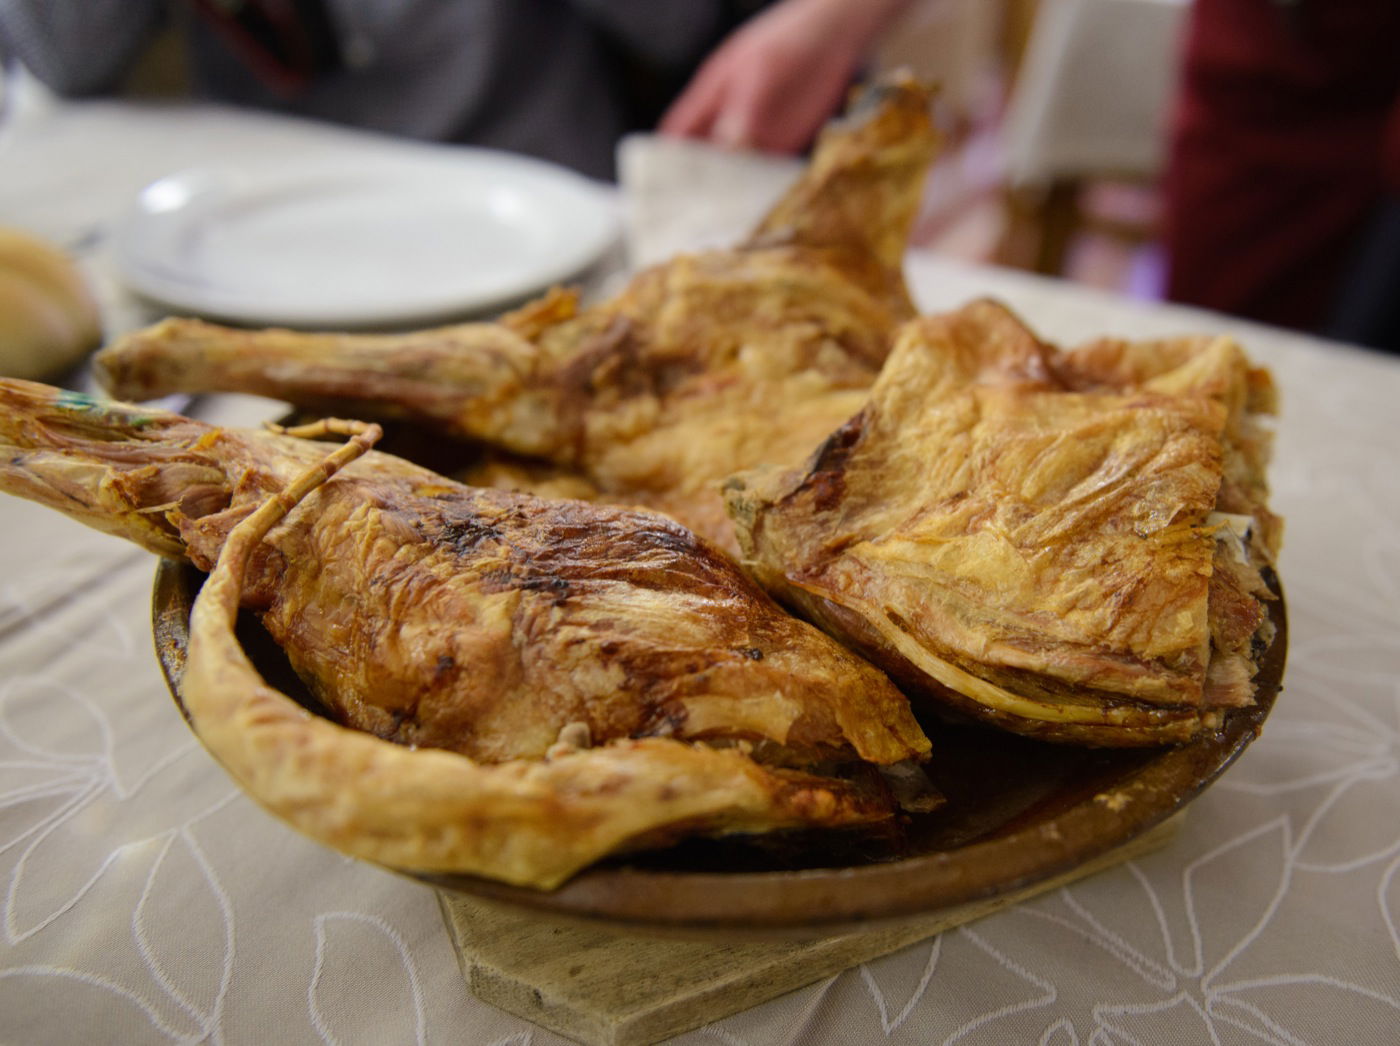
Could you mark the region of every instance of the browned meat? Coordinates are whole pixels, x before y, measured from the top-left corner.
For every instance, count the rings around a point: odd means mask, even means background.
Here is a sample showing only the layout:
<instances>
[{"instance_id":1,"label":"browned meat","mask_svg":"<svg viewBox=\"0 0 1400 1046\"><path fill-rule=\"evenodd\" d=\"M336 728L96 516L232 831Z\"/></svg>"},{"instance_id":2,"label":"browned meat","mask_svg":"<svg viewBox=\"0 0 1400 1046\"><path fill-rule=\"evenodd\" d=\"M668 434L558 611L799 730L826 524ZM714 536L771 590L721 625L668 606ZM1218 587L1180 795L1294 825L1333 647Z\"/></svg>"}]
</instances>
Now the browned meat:
<instances>
[{"instance_id":1,"label":"browned meat","mask_svg":"<svg viewBox=\"0 0 1400 1046\"><path fill-rule=\"evenodd\" d=\"M608 501L656 506L732 551L735 546L717 486L732 471L765 462L795 464L813 443L858 409L888 350L891 334L914 313L901 276L902 253L935 145L924 88L899 79L871 90L847 119L827 130L804 176L740 247L681 257L640 274L615 298L579 312L574 296L559 290L496 323L467 324L398 336L239 331L191 320L170 320L123 339L98 355L98 371L113 394L139 400L178 391L244 391L356 416L412 417L450 432L578 472Z\"/></svg>"},{"instance_id":2,"label":"browned meat","mask_svg":"<svg viewBox=\"0 0 1400 1046\"><path fill-rule=\"evenodd\" d=\"M464 487L394 457L370 452L317 490L249 553L238 601L255 611L334 720L410 749L439 750L417 762L345 739L375 765L433 766L449 780L483 781L484 795L529 794L495 813L479 795L472 820L434 829L467 839L468 871L545 884L597 857L595 824L578 826L579 850L563 824L559 854L546 869L499 864L471 849L472 832L498 841L512 822L559 817L570 799L548 793L547 781L576 771L594 783L589 817L607 819L607 781L615 776L628 830L609 847L666 833L857 823L891 815L891 800L845 781L796 773L796 769L923 759L929 747L900 693L878 672L817 631L783 613L725 557L673 521L655 514ZM286 435L218 429L168 413L98 401L39 385L0 379L0 489L27 496L158 552L212 568L233 527L324 456L325 446ZM290 763L258 770L283 782L305 769L294 749L264 755ZM399 783L380 779L372 785L342 782L346 817L366 787L396 793ZM549 752L561 740L583 752L568 773L551 764ZM449 756L471 769L441 770ZM257 714L238 719L256 734Z\"/></svg>"},{"instance_id":3,"label":"browned meat","mask_svg":"<svg viewBox=\"0 0 1400 1046\"><path fill-rule=\"evenodd\" d=\"M1255 416L1272 406L1271 386L1229 339L1192 338L1160 343L1102 342L1068 354L1044 344L1002 307L985 301L908 326L864 408L831 436L804 468L757 471L735 477L727 493L747 565L770 591L879 664L909 689L987 723L1048 739L1114 746L1181 741L1218 722L1220 706L1247 702L1255 637L1267 638L1260 570L1276 552L1277 522L1263 505L1266 442ZM1244 546L1233 534L1246 528L1253 534Z\"/></svg>"}]
</instances>

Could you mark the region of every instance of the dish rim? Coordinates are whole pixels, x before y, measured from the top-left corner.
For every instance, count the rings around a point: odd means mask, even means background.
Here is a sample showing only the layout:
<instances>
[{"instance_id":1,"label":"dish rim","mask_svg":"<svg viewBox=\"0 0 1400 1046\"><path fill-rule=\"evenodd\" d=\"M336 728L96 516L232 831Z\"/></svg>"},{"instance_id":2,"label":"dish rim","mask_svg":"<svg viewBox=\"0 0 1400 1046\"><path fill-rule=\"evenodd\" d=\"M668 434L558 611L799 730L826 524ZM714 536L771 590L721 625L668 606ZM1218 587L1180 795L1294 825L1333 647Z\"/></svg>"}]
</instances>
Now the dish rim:
<instances>
[{"instance_id":1,"label":"dish rim","mask_svg":"<svg viewBox=\"0 0 1400 1046\"><path fill-rule=\"evenodd\" d=\"M833 868L724 872L652 870L617 864L594 865L550 892L474 876L418 873L406 868L387 869L445 891L528 909L569 920L655 930L792 932L817 928L832 931L936 912L1020 890L1062 874L1129 843L1185 808L1214 782L1258 736L1282 688L1288 646L1287 609L1280 584L1268 606L1276 634L1259 662L1254 705L1228 710L1221 728L1187 743L1160 748L1157 756L1117 777L1113 785L1042 819L1034 818L1035 805L1010 820L1030 822L1006 831L1006 825L963 845L892 860ZM188 722L180 692L190 609L203 575L188 563L163 558L157 567L153 591L153 632L157 658L173 699Z\"/></svg>"}]
</instances>

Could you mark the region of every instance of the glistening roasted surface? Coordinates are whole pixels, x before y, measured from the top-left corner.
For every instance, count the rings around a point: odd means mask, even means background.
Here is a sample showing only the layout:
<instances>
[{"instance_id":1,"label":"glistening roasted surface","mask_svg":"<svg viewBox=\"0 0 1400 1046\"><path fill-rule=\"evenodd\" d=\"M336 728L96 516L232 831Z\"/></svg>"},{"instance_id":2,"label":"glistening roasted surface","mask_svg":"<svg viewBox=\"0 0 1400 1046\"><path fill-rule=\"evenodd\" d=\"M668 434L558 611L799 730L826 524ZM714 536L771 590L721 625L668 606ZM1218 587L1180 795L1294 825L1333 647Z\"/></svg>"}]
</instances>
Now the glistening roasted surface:
<instances>
[{"instance_id":1,"label":"glistening roasted surface","mask_svg":"<svg viewBox=\"0 0 1400 1046\"><path fill-rule=\"evenodd\" d=\"M250 552L240 602L256 612L334 719L353 732L302 714L267 711L281 726L258 735L264 721L247 709L231 714L269 745L252 744L242 781L275 781L280 794L296 793L297 775L335 773L337 766L398 767L404 776L300 781L307 794L341 795L326 830L343 848L357 809L393 807L405 819L413 804L398 789L424 786L419 765L470 767L450 773L481 788L463 823L438 823L432 832L457 839L458 870L539 883L558 882L559 860L575 868L603 853L596 849L668 834L868 822L893 811L887 792L799 771L838 764L922 759L929 751L902 695L879 673L813 628L786 615L717 552L673 521L647 513L469 489L389 455L368 454L315 492ZM325 454L325 445L271 433L217 429L168 413L105 403L27 382L0 381L0 485L161 553L211 568L234 526ZM553 819L567 817L569 794L549 794L553 779L587 791L586 824L558 822L560 855L535 875L526 864L495 869L489 852L509 851L510 817L543 840ZM449 867L429 846L422 867Z\"/></svg>"},{"instance_id":2,"label":"glistening roasted surface","mask_svg":"<svg viewBox=\"0 0 1400 1046\"><path fill-rule=\"evenodd\" d=\"M1185 739L1219 722L1220 707L1247 703L1254 659L1267 636L1262 573L1276 552L1280 524L1265 506L1268 439L1257 418L1273 408L1272 385L1229 339L1189 338L1151 344L1103 340L1068 353L1042 343L1004 308L983 302L908 325L864 408L830 436L803 469L743 473L727 491L746 561L769 590L880 664L908 688L988 723L1049 739L1104 744L1146 744ZM1232 524L1252 534L1242 545L1228 530Z\"/></svg>"},{"instance_id":3,"label":"glistening roasted surface","mask_svg":"<svg viewBox=\"0 0 1400 1046\"><path fill-rule=\"evenodd\" d=\"M239 331L191 320L170 320L121 340L98 356L98 371L116 395L143 400L175 391L242 390L353 416L409 417L510 452L538 458L581 478L604 500L656 507L732 551L735 546L717 486L730 472L765 462L794 464L827 432L858 408L885 357L895 328L914 314L901 274L902 253L937 142L928 117L928 92L912 81L898 80L871 89L844 120L827 129L805 174L743 245L682 257L639 274L617 297L580 311L573 295L557 291L495 323L466 324L398 336ZM492 472L498 482L522 482L524 474Z\"/></svg>"}]
</instances>

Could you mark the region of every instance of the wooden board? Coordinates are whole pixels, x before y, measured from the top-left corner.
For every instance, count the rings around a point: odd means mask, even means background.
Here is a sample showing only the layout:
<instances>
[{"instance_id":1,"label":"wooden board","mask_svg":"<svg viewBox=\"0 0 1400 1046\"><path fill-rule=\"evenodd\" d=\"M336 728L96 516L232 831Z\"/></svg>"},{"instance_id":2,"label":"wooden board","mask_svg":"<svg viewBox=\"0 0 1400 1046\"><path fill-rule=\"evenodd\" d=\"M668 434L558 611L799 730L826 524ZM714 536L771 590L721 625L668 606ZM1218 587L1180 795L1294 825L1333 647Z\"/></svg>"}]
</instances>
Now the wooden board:
<instances>
[{"instance_id":1,"label":"wooden board","mask_svg":"<svg viewBox=\"0 0 1400 1046\"><path fill-rule=\"evenodd\" d=\"M1003 895L869 929L804 940L685 938L674 935L658 936L575 922L462 895L439 892L441 907L469 989L482 1000L588 1046L639 1046L656 1042L729 1015L1161 847L1177 833L1183 815L1179 814L1129 843L1064 874Z\"/></svg>"}]
</instances>

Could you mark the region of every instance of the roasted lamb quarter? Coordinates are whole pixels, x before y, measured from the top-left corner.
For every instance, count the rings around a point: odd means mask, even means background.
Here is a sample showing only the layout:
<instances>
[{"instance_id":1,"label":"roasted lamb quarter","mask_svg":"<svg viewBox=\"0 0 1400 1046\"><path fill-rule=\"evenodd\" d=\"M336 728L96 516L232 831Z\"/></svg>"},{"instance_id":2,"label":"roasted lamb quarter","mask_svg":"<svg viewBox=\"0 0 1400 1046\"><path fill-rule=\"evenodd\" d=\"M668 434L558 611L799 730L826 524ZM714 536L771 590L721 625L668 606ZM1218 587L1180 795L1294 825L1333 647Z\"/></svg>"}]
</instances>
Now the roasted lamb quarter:
<instances>
[{"instance_id":1,"label":"roasted lamb quarter","mask_svg":"<svg viewBox=\"0 0 1400 1046\"><path fill-rule=\"evenodd\" d=\"M220 429L158 410L97 400L32 383L0 379L0 489L31 498L156 552L212 570L235 529L262 503L282 501L308 471L320 483L265 537L244 541L239 562L217 591L256 613L330 717L311 716L255 676L216 616L205 627L215 652L185 679L185 699L195 731L254 797L314 837L340 849L398 868L472 874L547 888L608 853L687 835L835 827L887 822L897 808L869 767L924 760L930 747L902 696L882 674L777 606L721 554L676 523L655 514L467 488L402 460L371 451L326 480L325 445L283 434Z\"/></svg>"},{"instance_id":2,"label":"roasted lamb quarter","mask_svg":"<svg viewBox=\"0 0 1400 1046\"><path fill-rule=\"evenodd\" d=\"M782 601L883 668L906 690L955 715L1046 740L1104 746L1178 743L1218 727L1226 710L1251 703L1256 664L1274 636L1268 610L1281 525L1266 505L1269 434L1260 417L1275 409L1272 381L1230 339L1201 337L1137 343L1107 338L1068 352L1043 343L1009 311L993 302L977 302L953 313L914 321L904 330L866 406L826 440L802 469L760 469L733 477L725 491L747 568Z\"/></svg>"},{"instance_id":3,"label":"roasted lamb quarter","mask_svg":"<svg viewBox=\"0 0 1400 1046\"><path fill-rule=\"evenodd\" d=\"M937 141L929 116L930 92L912 79L897 78L868 90L846 118L826 129L803 176L739 246L682 256L637 274L617 296L583 309L575 294L558 290L492 323L469 323L399 335L244 331L188 319L172 319L121 339L96 357L98 375L112 394L141 401L176 392L238 391L265 395L306 408L382 420L411 419L445 433L540 462L545 466L479 470L473 478L554 490L560 482L600 500L662 510L730 552L737 550L718 486L730 473L768 460L796 465L818 439L859 408L886 355L895 329L916 314L902 277L902 259Z\"/></svg>"}]
</instances>

